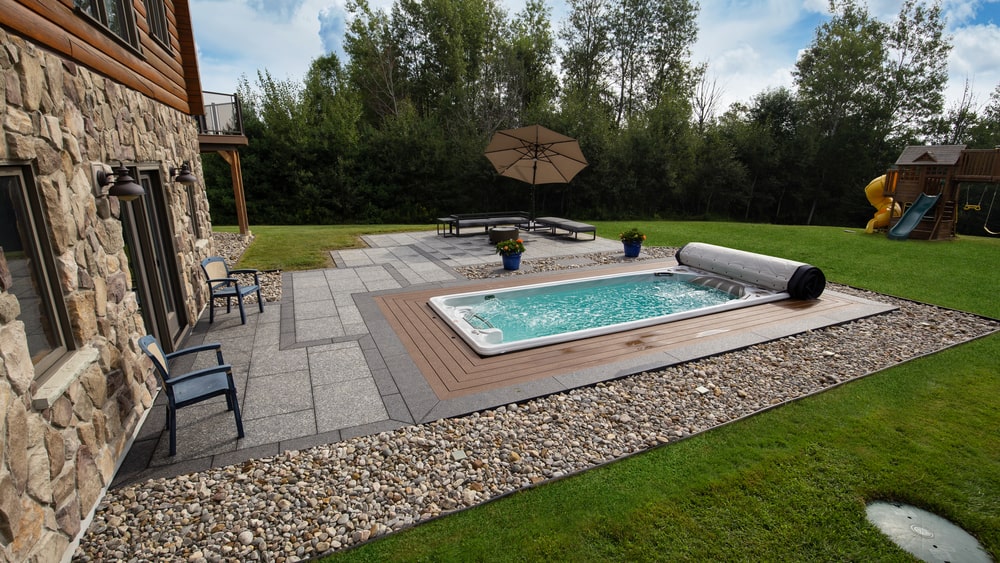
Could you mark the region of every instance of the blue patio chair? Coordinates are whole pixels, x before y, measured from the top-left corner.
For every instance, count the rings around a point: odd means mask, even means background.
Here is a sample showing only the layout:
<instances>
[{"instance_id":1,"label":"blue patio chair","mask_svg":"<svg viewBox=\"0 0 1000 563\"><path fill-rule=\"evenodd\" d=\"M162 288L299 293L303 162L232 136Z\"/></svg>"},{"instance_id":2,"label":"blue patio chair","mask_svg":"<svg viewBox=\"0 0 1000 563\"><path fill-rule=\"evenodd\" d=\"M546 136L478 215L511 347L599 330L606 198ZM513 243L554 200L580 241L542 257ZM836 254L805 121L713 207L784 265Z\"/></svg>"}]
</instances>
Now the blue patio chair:
<instances>
[{"instance_id":1,"label":"blue patio chair","mask_svg":"<svg viewBox=\"0 0 1000 563\"><path fill-rule=\"evenodd\" d=\"M169 455L176 456L176 410L221 395L225 395L228 409L234 413L239 438L245 437L231 365L224 363L220 344L214 343L187 348L170 353L164 353L156 338L150 334L139 338L138 344L145 354L151 358L168 400L167 413L167 427L170 432ZM169 361L182 356L215 349L218 365L193 371L180 375L170 375Z\"/></svg>"},{"instance_id":2,"label":"blue patio chair","mask_svg":"<svg viewBox=\"0 0 1000 563\"><path fill-rule=\"evenodd\" d=\"M205 258L201 263L202 268L206 276L210 294L210 323L214 323L214 307L216 298L226 298L227 313L231 312L231 298L237 298L242 324L246 324L246 315L243 300L245 296L256 293L260 312L264 312L264 301L261 295L261 286L259 278L259 271L254 269L246 269L230 270L224 259L218 256ZM240 285L238 279L232 274L250 274L253 274L255 283L251 285Z\"/></svg>"}]
</instances>

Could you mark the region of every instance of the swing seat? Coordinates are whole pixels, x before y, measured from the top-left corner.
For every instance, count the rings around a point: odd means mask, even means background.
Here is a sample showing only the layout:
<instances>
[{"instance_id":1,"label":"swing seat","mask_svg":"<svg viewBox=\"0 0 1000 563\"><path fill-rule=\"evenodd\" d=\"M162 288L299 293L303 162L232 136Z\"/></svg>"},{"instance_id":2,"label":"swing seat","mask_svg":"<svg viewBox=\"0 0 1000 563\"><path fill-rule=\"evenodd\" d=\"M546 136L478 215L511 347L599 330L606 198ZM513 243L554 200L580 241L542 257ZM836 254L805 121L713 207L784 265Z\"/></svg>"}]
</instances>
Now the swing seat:
<instances>
[{"instance_id":1,"label":"swing seat","mask_svg":"<svg viewBox=\"0 0 1000 563\"><path fill-rule=\"evenodd\" d=\"M1000 235L1000 231L996 232L990 230L989 225L990 219L995 201L997 196L997 193L1000 192L1000 186L999 188L994 189L994 193L984 222L983 228L985 232L991 235L995 236ZM983 196L986 194L984 189Z\"/></svg>"},{"instance_id":2,"label":"swing seat","mask_svg":"<svg viewBox=\"0 0 1000 563\"><path fill-rule=\"evenodd\" d=\"M981 211L981 206L976 204L966 204L963 208L964 211L977 211L977 212Z\"/></svg>"}]
</instances>

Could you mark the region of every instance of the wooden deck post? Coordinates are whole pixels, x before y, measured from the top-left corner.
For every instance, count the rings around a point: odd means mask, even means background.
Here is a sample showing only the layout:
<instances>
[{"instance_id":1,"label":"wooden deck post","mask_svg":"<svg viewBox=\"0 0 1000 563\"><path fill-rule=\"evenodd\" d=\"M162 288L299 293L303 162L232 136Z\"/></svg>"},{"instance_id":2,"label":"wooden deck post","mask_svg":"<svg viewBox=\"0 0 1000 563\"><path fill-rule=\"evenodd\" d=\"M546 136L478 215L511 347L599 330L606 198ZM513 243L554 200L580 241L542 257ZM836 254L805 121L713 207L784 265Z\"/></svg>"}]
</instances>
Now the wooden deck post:
<instances>
[{"instance_id":1,"label":"wooden deck post","mask_svg":"<svg viewBox=\"0 0 1000 563\"><path fill-rule=\"evenodd\" d=\"M226 161L230 165L232 182L238 223L241 236L249 236L251 233L249 227L242 178L240 159L239 154L237 150L219 150L218 152Z\"/></svg>"}]
</instances>

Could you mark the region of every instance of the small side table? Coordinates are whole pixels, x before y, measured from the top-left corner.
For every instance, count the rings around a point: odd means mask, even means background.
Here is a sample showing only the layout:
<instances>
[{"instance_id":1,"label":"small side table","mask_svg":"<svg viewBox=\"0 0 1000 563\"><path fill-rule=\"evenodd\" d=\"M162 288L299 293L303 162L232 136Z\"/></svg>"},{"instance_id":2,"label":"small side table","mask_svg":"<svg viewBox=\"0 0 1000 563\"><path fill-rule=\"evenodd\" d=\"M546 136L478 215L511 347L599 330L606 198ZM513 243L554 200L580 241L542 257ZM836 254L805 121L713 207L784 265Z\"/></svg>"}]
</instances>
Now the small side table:
<instances>
[{"instance_id":1,"label":"small side table","mask_svg":"<svg viewBox=\"0 0 1000 563\"><path fill-rule=\"evenodd\" d=\"M494 227L489 230L489 240L491 244L496 244L504 240L517 239L519 235L519 229L516 227Z\"/></svg>"},{"instance_id":2,"label":"small side table","mask_svg":"<svg viewBox=\"0 0 1000 563\"><path fill-rule=\"evenodd\" d=\"M445 217L436 219L437 227L437 234L447 236L454 234L455 219L452 217Z\"/></svg>"}]
</instances>

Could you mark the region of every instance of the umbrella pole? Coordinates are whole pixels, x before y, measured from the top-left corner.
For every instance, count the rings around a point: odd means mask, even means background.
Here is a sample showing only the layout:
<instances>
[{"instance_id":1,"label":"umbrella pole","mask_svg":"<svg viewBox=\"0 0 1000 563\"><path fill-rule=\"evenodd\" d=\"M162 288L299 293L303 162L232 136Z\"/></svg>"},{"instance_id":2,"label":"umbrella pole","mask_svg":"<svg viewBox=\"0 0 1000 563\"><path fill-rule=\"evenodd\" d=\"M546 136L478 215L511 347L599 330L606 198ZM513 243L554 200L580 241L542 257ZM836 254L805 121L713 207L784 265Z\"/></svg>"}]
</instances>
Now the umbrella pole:
<instances>
[{"instance_id":1,"label":"umbrella pole","mask_svg":"<svg viewBox=\"0 0 1000 563\"><path fill-rule=\"evenodd\" d=\"M530 220L533 222L536 217L535 191L535 185L532 185L531 190L531 206L532 204Z\"/></svg>"},{"instance_id":2,"label":"umbrella pole","mask_svg":"<svg viewBox=\"0 0 1000 563\"><path fill-rule=\"evenodd\" d=\"M536 152L535 157L533 160L533 168L531 190L531 202L532 206L531 211L531 215L529 221L529 228L534 220L536 215L535 198L536 185L537 167L537 142L536 144ZM537 131L536 133L536 141L537 139Z\"/></svg>"}]
</instances>

